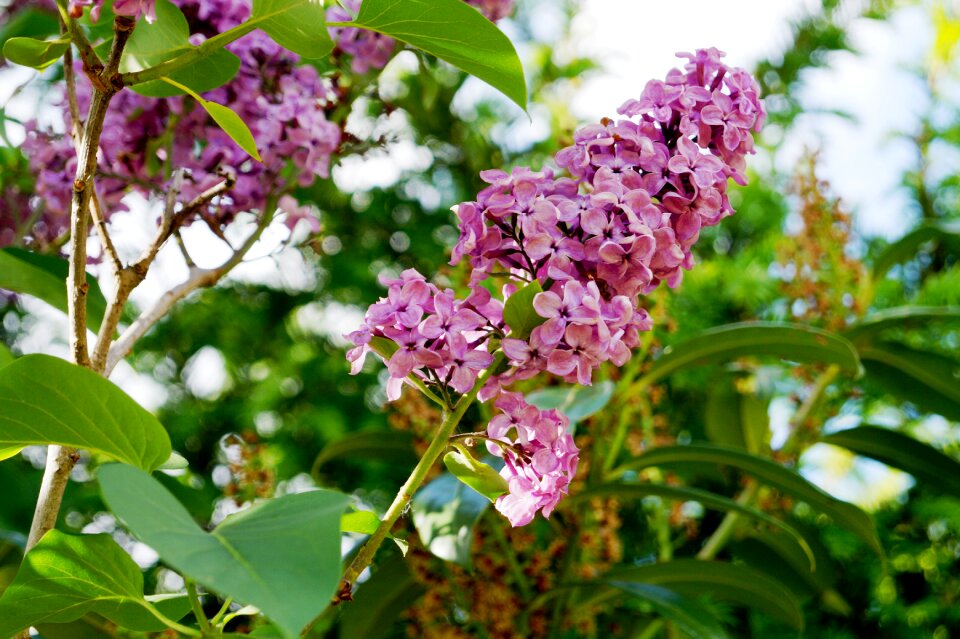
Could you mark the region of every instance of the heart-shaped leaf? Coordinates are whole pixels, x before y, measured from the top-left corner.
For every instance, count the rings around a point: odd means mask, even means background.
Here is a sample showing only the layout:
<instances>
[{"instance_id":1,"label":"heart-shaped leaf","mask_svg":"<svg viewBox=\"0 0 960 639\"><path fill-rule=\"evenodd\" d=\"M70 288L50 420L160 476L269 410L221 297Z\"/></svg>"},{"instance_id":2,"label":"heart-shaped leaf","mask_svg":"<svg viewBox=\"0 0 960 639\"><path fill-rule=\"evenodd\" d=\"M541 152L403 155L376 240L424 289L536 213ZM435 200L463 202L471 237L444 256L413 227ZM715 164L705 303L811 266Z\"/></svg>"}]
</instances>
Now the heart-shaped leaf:
<instances>
[{"instance_id":1,"label":"heart-shaped leaf","mask_svg":"<svg viewBox=\"0 0 960 639\"><path fill-rule=\"evenodd\" d=\"M324 4L323 0L254 0L252 17L251 21L264 31L281 46L305 58L323 58L332 51L334 44L327 31Z\"/></svg>"},{"instance_id":2,"label":"heart-shaped leaf","mask_svg":"<svg viewBox=\"0 0 960 639\"><path fill-rule=\"evenodd\" d=\"M258 504L252 508L227 518L211 533L204 532L184 508L159 482L147 474L130 466L112 463L99 469L98 477L104 499L111 509L137 537L154 549L164 561L180 572L211 589L245 604L256 606L291 639L297 637L304 626L320 613L330 601L340 579L340 534L341 516L349 500L346 495L326 490L287 495Z\"/></svg>"}]
</instances>

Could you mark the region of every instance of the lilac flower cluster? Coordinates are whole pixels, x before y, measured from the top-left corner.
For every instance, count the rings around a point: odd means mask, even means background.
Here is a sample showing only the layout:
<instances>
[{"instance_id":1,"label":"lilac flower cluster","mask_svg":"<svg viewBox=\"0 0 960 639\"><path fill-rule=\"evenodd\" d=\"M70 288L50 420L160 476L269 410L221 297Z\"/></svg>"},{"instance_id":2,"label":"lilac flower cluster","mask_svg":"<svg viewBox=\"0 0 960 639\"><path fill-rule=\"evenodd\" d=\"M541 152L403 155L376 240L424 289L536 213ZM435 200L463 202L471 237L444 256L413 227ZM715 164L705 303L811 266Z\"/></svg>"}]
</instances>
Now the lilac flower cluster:
<instances>
[{"instance_id":1,"label":"lilac flower cluster","mask_svg":"<svg viewBox=\"0 0 960 639\"><path fill-rule=\"evenodd\" d=\"M427 383L463 394L473 387L480 373L492 364L494 357L486 349L489 336L502 330L503 305L484 289L479 287L465 300L457 300L452 289L439 290L414 269L408 269L397 278L381 277L381 283L388 288L388 296L369 307L363 327L347 336L356 346L347 353L348 360L352 362L351 374L360 371L367 353L373 351L372 338L386 338L398 347L386 361L390 379L387 385L387 396L390 401L399 398L403 384L412 374Z\"/></svg>"},{"instance_id":2,"label":"lilac flower cluster","mask_svg":"<svg viewBox=\"0 0 960 639\"><path fill-rule=\"evenodd\" d=\"M487 448L491 454L503 458L504 466L499 474L507 480L509 492L497 498L495 506L515 527L529 524L538 510L547 518L563 496L567 494L569 484L576 474L579 451L568 431L569 419L557 410L540 410L526 402L520 393L502 391L494 405L500 412L488 424L487 435L498 443L488 441Z\"/></svg>"},{"instance_id":3,"label":"lilac flower cluster","mask_svg":"<svg viewBox=\"0 0 960 639\"><path fill-rule=\"evenodd\" d=\"M504 339L503 348L518 369L512 374L525 378L543 370L589 385L592 370L608 359L621 366L639 340L639 332L652 328L648 314L639 306L639 296L655 289L662 281L675 288L694 261L691 249L702 229L733 213L725 192L728 178L744 184L745 155L753 152L753 133L762 126L764 111L754 79L742 69L727 68L716 48L679 56L688 60L684 71L673 69L664 81L650 80L639 99L626 102L618 112L630 119L608 120L577 130L573 145L558 152L555 161L573 177L560 177L519 168L510 173L492 170L481 175L489 185L475 200L457 207L461 236L453 254L452 264L468 256L474 271L472 282L477 283L496 270L505 270L523 281L537 281L545 289L534 298L534 309L546 322L533 330L529 340Z\"/></svg>"},{"instance_id":4,"label":"lilac flower cluster","mask_svg":"<svg viewBox=\"0 0 960 639\"><path fill-rule=\"evenodd\" d=\"M231 82L204 95L206 99L231 106L249 126L264 162L255 162L227 136L191 98L153 99L125 90L115 96L108 111L101 139L97 186L106 214L125 209L121 200L131 189L149 198L166 191L169 167L187 170L180 197L186 202L222 180L225 172L237 177L229 193L213 201L201 216L215 223L228 222L237 212L261 210L269 194L288 181L308 186L317 177L328 177L331 157L340 145L341 127L327 119L326 113L336 99L333 90L312 65L300 65L296 55L280 47L261 31L256 31L227 46L241 61L239 72ZM42 211L46 225L63 231L68 225L71 183L76 161L70 138L41 129L37 122L29 122L23 148L37 177L33 207ZM188 19L195 44L244 21L249 16L250 4L241 0L174 0ZM81 113L85 113L92 93L89 83L78 68L77 87ZM307 216L307 208L287 207L289 217ZM57 105L70 121L65 97Z\"/></svg>"},{"instance_id":5,"label":"lilac flower cluster","mask_svg":"<svg viewBox=\"0 0 960 639\"><path fill-rule=\"evenodd\" d=\"M389 359L392 399L409 375L444 392L464 392L491 361L495 338L511 364L507 371L491 379L479 396L481 400L498 397L494 405L502 411L488 426L488 436L501 441L514 428L517 440L508 440L505 471L511 491L496 504L515 526L529 523L537 509L549 515L576 469L577 452L560 416L525 404L521 396L501 389L545 371L584 385L591 384L593 371L607 360L622 366L652 323L640 300L663 282L674 288L694 263L691 250L702 229L733 213L726 192L728 178L745 184L745 156L753 152L753 134L761 128L765 114L755 81L746 71L724 65L716 48L678 54L687 60L684 70L673 69L664 81L649 81L639 99L626 102L618 111L626 119L602 121L576 131L573 145L558 152L556 162L570 177L518 167L510 173L493 169L480 175L488 185L475 200L456 207L461 237L452 254L451 265L470 258L470 296L460 303L450 295L442 312L436 302L439 293L414 272L389 282L389 296L369 308L364 327L348 336L357 346L347 354L357 372L374 336L392 340L399 349ZM526 335L503 322L502 308L481 284L492 275L505 275L516 281L502 287L506 304L521 286L539 286L531 306L542 321ZM425 328L442 325L455 332L467 331L454 366L451 335L427 333ZM451 384L455 370L461 377L456 387Z\"/></svg>"}]
</instances>

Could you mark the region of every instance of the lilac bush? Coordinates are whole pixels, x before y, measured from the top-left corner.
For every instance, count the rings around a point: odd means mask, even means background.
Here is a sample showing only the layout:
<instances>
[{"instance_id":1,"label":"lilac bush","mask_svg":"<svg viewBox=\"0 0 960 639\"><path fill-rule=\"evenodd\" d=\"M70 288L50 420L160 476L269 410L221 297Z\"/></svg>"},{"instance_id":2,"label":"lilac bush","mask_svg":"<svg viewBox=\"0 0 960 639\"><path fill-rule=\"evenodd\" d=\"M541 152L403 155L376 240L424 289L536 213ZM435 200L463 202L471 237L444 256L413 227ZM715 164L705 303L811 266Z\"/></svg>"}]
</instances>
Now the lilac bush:
<instances>
[{"instance_id":1,"label":"lilac bush","mask_svg":"<svg viewBox=\"0 0 960 639\"><path fill-rule=\"evenodd\" d=\"M577 449L571 440L537 424L556 422L560 416L541 412L506 390L512 383L545 372L582 385L591 385L593 372L606 361L622 367L652 323L642 298L663 283L675 288L694 263L692 250L701 230L734 213L726 194L728 179L745 185L745 157L753 152L753 134L762 128L765 112L754 79L745 71L727 66L716 48L678 54L687 61L682 70L672 69L664 81L650 80L639 99L629 100L618 110L623 119L606 119L576 131L573 145L558 152L554 161L567 175L521 167L481 173L488 185L475 200L455 207L461 233L450 263L470 260L469 296L461 301L427 283L422 275L408 270L399 279L387 281L389 295L368 309L363 327L348 336L356 346L347 355L357 373L375 337L394 343L395 353L380 352L389 369L388 400L396 399L404 382L414 383L445 398L468 391L499 350L507 360L506 370L496 370L478 395L503 410L488 426L488 437L508 444L504 470L511 491L495 503L515 526L529 523L538 508L548 517L576 469ZM524 286L539 286L531 303L540 323L527 334L503 321L503 307L483 285L494 275L509 278L502 290L505 305Z\"/></svg>"}]
</instances>

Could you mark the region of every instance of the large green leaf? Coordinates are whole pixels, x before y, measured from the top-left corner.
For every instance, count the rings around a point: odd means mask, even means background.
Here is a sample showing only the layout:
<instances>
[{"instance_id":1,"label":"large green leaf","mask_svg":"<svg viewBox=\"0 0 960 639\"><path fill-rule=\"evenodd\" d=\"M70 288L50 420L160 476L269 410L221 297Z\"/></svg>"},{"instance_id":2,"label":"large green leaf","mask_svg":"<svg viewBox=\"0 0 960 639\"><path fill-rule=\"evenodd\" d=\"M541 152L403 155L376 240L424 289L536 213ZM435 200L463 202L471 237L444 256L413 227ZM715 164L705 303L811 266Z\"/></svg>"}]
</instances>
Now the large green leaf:
<instances>
[{"instance_id":1,"label":"large green leaf","mask_svg":"<svg viewBox=\"0 0 960 639\"><path fill-rule=\"evenodd\" d=\"M331 52L334 45L326 28L324 4L322 0L254 0L252 20L274 40L281 46L306 58L323 58Z\"/></svg>"},{"instance_id":2,"label":"large green leaf","mask_svg":"<svg viewBox=\"0 0 960 639\"><path fill-rule=\"evenodd\" d=\"M951 247L960 254L960 221L956 220L949 221L928 221L892 244L875 260L873 269L875 278L879 279L894 265L910 261L915 258L920 247L929 242L934 242L939 245Z\"/></svg>"},{"instance_id":3,"label":"large green leaf","mask_svg":"<svg viewBox=\"0 0 960 639\"><path fill-rule=\"evenodd\" d=\"M156 419L115 385L91 371L51 356L34 354L21 357L0 370L0 447L55 444L91 450L147 470L156 469L170 457L171 445L167 433Z\"/></svg>"},{"instance_id":4,"label":"large green leaf","mask_svg":"<svg viewBox=\"0 0 960 639\"><path fill-rule=\"evenodd\" d=\"M430 552L442 559L464 565L468 563L473 534L473 527L490 503L488 499L462 483L450 473L443 473L418 491L412 500L412 518L420 539Z\"/></svg>"},{"instance_id":5,"label":"large green leaf","mask_svg":"<svg viewBox=\"0 0 960 639\"><path fill-rule=\"evenodd\" d=\"M674 624L691 639L726 639L727 635L719 622L708 609L691 598L685 597L669 589L651 584L612 580L608 583L632 596L647 602L657 613Z\"/></svg>"},{"instance_id":6,"label":"large green leaf","mask_svg":"<svg viewBox=\"0 0 960 639\"><path fill-rule=\"evenodd\" d=\"M527 92L522 66L513 44L499 29L476 10L460 0L364 0L356 19L352 24L387 35L446 61L486 82L503 93L522 108L526 110Z\"/></svg>"},{"instance_id":7,"label":"large green leaf","mask_svg":"<svg viewBox=\"0 0 960 639\"><path fill-rule=\"evenodd\" d=\"M872 518L854 505L836 499L809 482L796 472L770 460L738 449L709 445L663 446L650 451L621 466L617 472L622 474L625 470L679 464L716 464L734 467L777 489L807 503L815 509L831 517L836 524L846 528L862 539L879 554L883 553Z\"/></svg>"},{"instance_id":8,"label":"large green leaf","mask_svg":"<svg viewBox=\"0 0 960 639\"><path fill-rule=\"evenodd\" d=\"M340 638L345 639L378 639L385 636L393 623L398 620L401 614L426 592L422 586L411 574L405 561L401 558L396 557L379 565L371 577L360 585L352 602L344 607L340 625Z\"/></svg>"},{"instance_id":9,"label":"large green leaf","mask_svg":"<svg viewBox=\"0 0 960 639\"><path fill-rule=\"evenodd\" d=\"M594 383L590 386L556 386L546 388L529 393L526 397L527 401L543 410L558 409L568 417L571 422L578 422L597 413L607 405L612 397L615 387L613 382L606 380Z\"/></svg>"},{"instance_id":10,"label":"large green leaf","mask_svg":"<svg viewBox=\"0 0 960 639\"><path fill-rule=\"evenodd\" d=\"M59 60L71 45L70 37L63 37L52 40L42 40L29 37L14 37L5 41L3 45L3 56L9 61L17 64L42 70Z\"/></svg>"},{"instance_id":11,"label":"large green leaf","mask_svg":"<svg viewBox=\"0 0 960 639\"><path fill-rule=\"evenodd\" d=\"M815 557L805 537L791 525L758 509L720 495L695 488L646 483L641 484L609 483L579 492L567 499L570 504L598 497L615 497L619 499L640 499L653 496L675 501L695 501L707 508L723 511L732 511L782 530L792 537L798 547L806 556L811 569L815 569Z\"/></svg>"},{"instance_id":12,"label":"large green leaf","mask_svg":"<svg viewBox=\"0 0 960 639\"><path fill-rule=\"evenodd\" d=\"M143 597L143 577L139 568L125 551L107 534L74 536L52 530L27 554L17 576L0 599L0 636L9 637L28 626L44 623L64 623L74 621L91 612L101 615L130 630L157 631L167 628L151 612L151 605ZM175 620L184 616L189 609L187 598L179 597L158 606L162 613Z\"/></svg>"},{"instance_id":13,"label":"large green leaf","mask_svg":"<svg viewBox=\"0 0 960 639\"><path fill-rule=\"evenodd\" d=\"M62 311L67 313L67 296L66 281L69 269L68 261L58 257L33 253L19 248L8 247L0 250L0 288L36 297ZM106 301L95 279L88 274L87 281L89 287L87 297L87 308L88 324L94 331L98 330L106 307Z\"/></svg>"},{"instance_id":14,"label":"large green leaf","mask_svg":"<svg viewBox=\"0 0 960 639\"><path fill-rule=\"evenodd\" d=\"M667 348L653 364L643 379L648 383L661 379L678 371L693 367L730 361L744 356L769 356L796 362L835 364L854 374L859 374L861 370L857 351L849 341L834 333L800 325L758 322L749 322L722 326L708 330L688 340Z\"/></svg>"},{"instance_id":15,"label":"large green leaf","mask_svg":"<svg viewBox=\"0 0 960 639\"><path fill-rule=\"evenodd\" d=\"M331 491L317 491L288 495L264 502L226 519L210 534L202 530L178 501L148 474L126 465L112 464L99 469L98 475L104 499L113 512L145 543L152 547L164 561L183 574L222 594L258 608L290 638L296 638L304 626L323 610L334 593L340 578L340 520L349 499L346 495Z\"/></svg>"},{"instance_id":16,"label":"large green leaf","mask_svg":"<svg viewBox=\"0 0 960 639\"><path fill-rule=\"evenodd\" d=\"M931 489L944 491L960 497L960 462L932 447L902 433L885 428L873 426L861 426L832 434L822 438L823 442L845 448L859 455L866 456L907 472L928 485Z\"/></svg>"},{"instance_id":17,"label":"large green leaf","mask_svg":"<svg viewBox=\"0 0 960 639\"><path fill-rule=\"evenodd\" d=\"M143 70L173 59L195 47L189 41L190 33L187 21L180 9L167 0L156 0L155 7L157 18L155 23L139 20L125 48L120 70L125 73ZM239 58L225 49L220 48L192 64L170 74L170 78L198 93L209 91L230 81L241 67ZM143 95L153 97L165 97L184 94L183 90L161 80L156 80L130 86L132 90Z\"/></svg>"},{"instance_id":18,"label":"large green leaf","mask_svg":"<svg viewBox=\"0 0 960 639\"><path fill-rule=\"evenodd\" d=\"M905 306L887 309L870 315L857 322L844 331L843 335L852 342L860 344L868 341L887 330L899 328L911 328L917 326L922 326L937 321L955 321L960 320L960 307L940 307Z\"/></svg>"},{"instance_id":19,"label":"large green leaf","mask_svg":"<svg viewBox=\"0 0 960 639\"><path fill-rule=\"evenodd\" d=\"M545 322L546 318L539 316L533 306L533 302L536 295L543 291L538 281L534 281L527 284L512 294L506 301L504 305L503 315L504 321L510 329L509 337L521 339L528 338L532 330Z\"/></svg>"},{"instance_id":20,"label":"large green leaf","mask_svg":"<svg viewBox=\"0 0 960 639\"><path fill-rule=\"evenodd\" d=\"M960 420L960 361L936 353L919 350L899 343L887 341L872 343L859 349L867 373L867 379L872 380L889 393L916 404L920 409L941 414L949 419Z\"/></svg>"},{"instance_id":21,"label":"large green leaf","mask_svg":"<svg viewBox=\"0 0 960 639\"><path fill-rule=\"evenodd\" d=\"M769 441L770 434L769 423L769 400L752 393L742 393L738 390L735 375L728 374L720 376L710 390L704 413L705 434L710 441L723 445L742 448L752 452L759 452Z\"/></svg>"},{"instance_id":22,"label":"large green leaf","mask_svg":"<svg viewBox=\"0 0 960 639\"><path fill-rule=\"evenodd\" d=\"M696 596L705 594L717 600L725 601L759 610L797 629L802 629L804 624L803 612L795 601L792 592L778 581L760 572L747 567L723 562L691 559L678 559L672 561L615 570L604 576L605 581L636 582L665 587L682 595Z\"/></svg>"}]
</instances>

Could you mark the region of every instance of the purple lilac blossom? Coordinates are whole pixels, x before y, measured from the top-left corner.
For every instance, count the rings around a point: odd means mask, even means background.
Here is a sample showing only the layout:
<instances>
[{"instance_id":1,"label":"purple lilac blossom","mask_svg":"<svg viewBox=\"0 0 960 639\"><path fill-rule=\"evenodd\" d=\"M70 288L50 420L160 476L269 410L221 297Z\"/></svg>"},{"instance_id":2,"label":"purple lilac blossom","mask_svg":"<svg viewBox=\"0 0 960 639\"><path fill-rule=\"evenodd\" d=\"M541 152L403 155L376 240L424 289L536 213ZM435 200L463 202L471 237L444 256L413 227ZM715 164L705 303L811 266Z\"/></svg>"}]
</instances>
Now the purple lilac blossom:
<instances>
[{"instance_id":1,"label":"purple lilac blossom","mask_svg":"<svg viewBox=\"0 0 960 639\"><path fill-rule=\"evenodd\" d=\"M494 405L500 412L489 422L487 436L504 444L486 443L489 453L503 458L504 465L499 474L507 481L509 492L497 498L495 506L515 527L529 524L538 510L546 517L550 515L563 496L567 494L569 485L576 473L579 453L572 436L568 432L569 420L557 410L540 410L526 402L520 393L502 391Z\"/></svg>"},{"instance_id":2,"label":"purple lilac blossom","mask_svg":"<svg viewBox=\"0 0 960 639\"><path fill-rule=\"evenodd\" d=\"M558 152L555 159L568 176L522 168L483 171L480 176L488 185L475 200L456 207L460 233L450 264L470 259L470 296L463 302L448 298L449 309L466 309L482 316L465 328L471 331L463 343L428 327L447 320L453 310L438 311L437 294L418 273L407 271L401 279L386 282L391 294L369 308L363 328L347 336L356 346L347 354L357 373L374 336L393 340L400 349L389 360L388 398L395 398L410 373L443 391L465 392L494 346L486 342L497 337L509 364L508 371L489 379L478 395L482 402L494 398L500 412L487 427L490 438L505 441L515 454L491 443L490 451L504 456L509 493L497 499L497 507L515 526L528 524L538 509L547 517L566 490L576 468L577 452L562 415L528 406L519 394L505 390L511 383L546 372L583 385L591 384L593 371L607 360L621 367L653 324L641 300L663 282L675 288L694 263L692 249L702 229L733 213L726 192L728 179L745 185L745 156L753 152L753 134L761 129L765 113L756 82L747 72L723 64L718 49L706 49L677 55L687 60L683 70L673 69L663 81L649 81L638 99L628 101L618 109L624 120L605 119L577 130L573 145ZM543 289L533 298L533 309L544 322L522 338L503 323L502 308L482 284L493 275L507 275L515 280L502 287L505 302L523 285L536 281ZM457 387L452 386L455 352L462 378ZM483 353L467 364L464 352ZM516 440L503 440L509 432L516 432Z\"/></svg>"}]
</instances>

